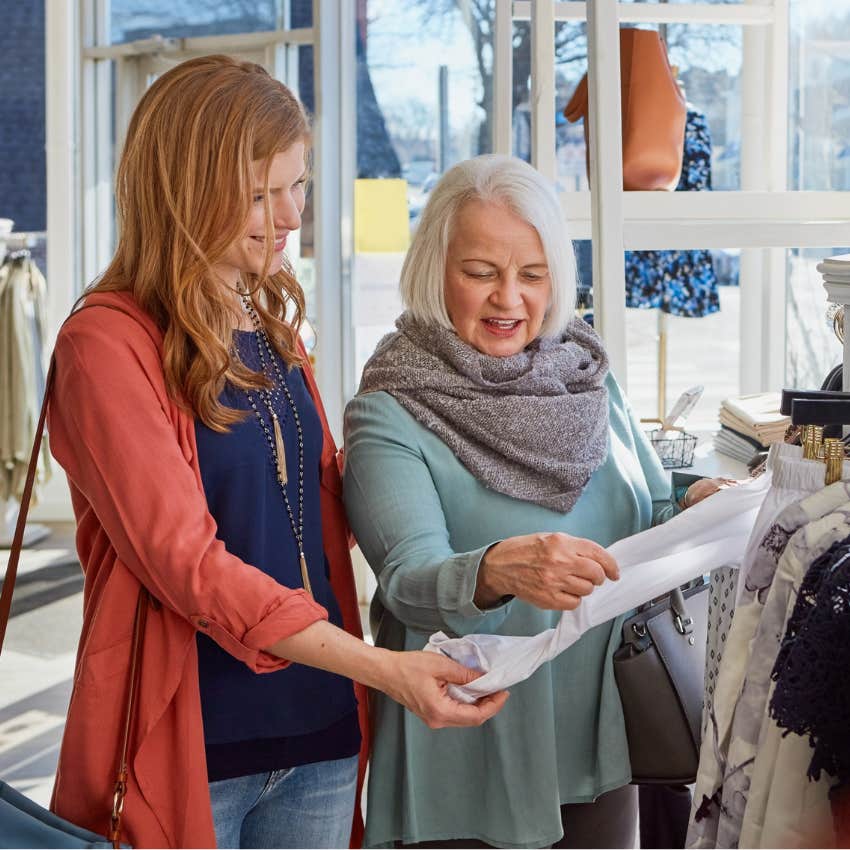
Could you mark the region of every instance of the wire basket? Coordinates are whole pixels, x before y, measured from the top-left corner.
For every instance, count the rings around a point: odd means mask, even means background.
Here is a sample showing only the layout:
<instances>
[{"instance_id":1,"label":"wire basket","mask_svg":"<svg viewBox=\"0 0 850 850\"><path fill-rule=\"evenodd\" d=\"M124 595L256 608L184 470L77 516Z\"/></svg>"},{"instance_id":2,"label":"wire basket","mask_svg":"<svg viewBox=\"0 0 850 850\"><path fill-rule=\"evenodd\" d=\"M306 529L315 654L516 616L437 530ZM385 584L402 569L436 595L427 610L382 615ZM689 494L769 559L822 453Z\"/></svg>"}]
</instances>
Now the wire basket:
<instances>
[{"instance_id":1,"label":"wire basket","mask_svg":"<svg viewBox=\"0 0 850 850\"><path fill-rule=\"evenodd\" d=\"M672 437L668 436L671 432L656 429L646 433L665 469L688 467L693 466L694 452L698 437L683 431Z\"/></svg>"}]
</instances>

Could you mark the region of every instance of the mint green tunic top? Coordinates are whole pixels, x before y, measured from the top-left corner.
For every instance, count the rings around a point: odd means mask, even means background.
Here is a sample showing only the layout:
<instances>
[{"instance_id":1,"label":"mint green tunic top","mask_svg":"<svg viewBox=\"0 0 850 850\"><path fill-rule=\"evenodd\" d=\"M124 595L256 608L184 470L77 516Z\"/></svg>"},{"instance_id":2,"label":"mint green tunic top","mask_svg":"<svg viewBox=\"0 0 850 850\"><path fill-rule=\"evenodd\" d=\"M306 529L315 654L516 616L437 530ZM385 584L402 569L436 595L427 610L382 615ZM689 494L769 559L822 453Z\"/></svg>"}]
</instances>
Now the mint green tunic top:
<instances>
[{"instance_id":1,"label":"mint green tunic top","mask_svg":"<svg viewBox=\"0 0 850 850\"><path fill-rule=\"evenodd\" d=\"M344 496L350 524L365 556L377 576L378 588L371 610L376 645L398 650L422 649L432 632L532 635L555 626L560 615L515 599L493 609L479 610L473 601L479 564L488 547L501 539L534 532L559 532L589 538L604 546L644 529L673 512L669 480L615 381L609 376L610 442L607 460L595 471L573 510L564 515L487 489L458 461L446 444L382 391L354 398L346 409ZM480 728L430 730L421 720L381 693L374 694L372 755L368 793L365 847L473 837L494 846L545 847L562 837L559 808L562 803L586 802L631 780L623 714L610 659L621 641L621 619L591 629L581 640L513 689L504 710ZM551 438L570 440L567 432Z\"/></svg>"}]
</instances>

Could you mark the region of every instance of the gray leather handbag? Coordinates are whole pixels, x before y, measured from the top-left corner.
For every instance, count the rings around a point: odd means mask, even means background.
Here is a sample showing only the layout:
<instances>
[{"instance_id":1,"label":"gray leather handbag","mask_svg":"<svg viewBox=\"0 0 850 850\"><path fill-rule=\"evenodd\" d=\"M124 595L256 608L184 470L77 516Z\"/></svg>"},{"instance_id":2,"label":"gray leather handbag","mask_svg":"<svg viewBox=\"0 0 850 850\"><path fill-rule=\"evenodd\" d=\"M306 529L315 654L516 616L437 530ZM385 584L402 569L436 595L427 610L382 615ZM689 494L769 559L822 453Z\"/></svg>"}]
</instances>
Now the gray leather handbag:
<instances>
[{"instance_id":1,"label":"gray leather handbag","mask_svg":"<svg viewBox=\"0 0 850 850\"><path fill-rule=\"evenodd\" d=\"M688 784L695 780L699 759L701 718L703 702L705 657L707 637L707 580L701 579L645 605L623 625L623 644L614 655L613 666L623 708L634 784Z\"/></svg>"}]
</instances>

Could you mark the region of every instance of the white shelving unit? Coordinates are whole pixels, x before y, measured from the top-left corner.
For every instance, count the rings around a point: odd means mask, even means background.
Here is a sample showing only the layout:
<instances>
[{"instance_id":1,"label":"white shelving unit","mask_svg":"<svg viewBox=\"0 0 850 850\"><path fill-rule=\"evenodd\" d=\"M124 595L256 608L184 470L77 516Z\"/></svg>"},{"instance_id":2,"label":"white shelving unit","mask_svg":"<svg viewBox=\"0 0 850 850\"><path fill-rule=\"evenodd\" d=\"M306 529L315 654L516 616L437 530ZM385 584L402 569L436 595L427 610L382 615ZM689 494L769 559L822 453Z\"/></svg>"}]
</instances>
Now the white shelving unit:
<instances>
[{"instance_id":1,"label":"white shelving unit","mask_svg":"<svg viewBox=\"0 0 850 850\"><path fill-rule=\"evenodd\" d=\"M493 150L510 154L512 30L515 21L529 21L532 29L532 161L542 172L554 178L554 110L555 22L587 21L590 130L590 177L594 192L563 192L562 201L574 239L593 238L595 314L615 371L623 383L628 382L625 322L624 249L693 248L741 248L740 392L755 392L780 386L784 379L785 339L785 249L844 243L850 226L850 200L846 192L787 192L788 84L789 29L787 0L759 0L737 4L619 2L612 0L585 2L546 0L496 0ZM622 192L618 30L621 24L695 24L743 28L741 191L705 193Z\"/></svg>"}]
</instances>

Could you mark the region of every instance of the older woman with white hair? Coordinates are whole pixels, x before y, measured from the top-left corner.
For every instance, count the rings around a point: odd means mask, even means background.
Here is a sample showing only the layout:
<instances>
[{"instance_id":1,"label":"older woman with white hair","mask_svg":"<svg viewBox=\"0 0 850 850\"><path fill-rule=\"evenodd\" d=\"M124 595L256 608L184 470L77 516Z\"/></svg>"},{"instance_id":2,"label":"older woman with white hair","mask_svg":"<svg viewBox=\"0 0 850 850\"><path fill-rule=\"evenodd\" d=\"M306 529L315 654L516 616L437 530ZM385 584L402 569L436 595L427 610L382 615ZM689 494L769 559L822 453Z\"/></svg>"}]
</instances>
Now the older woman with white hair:
<instances>
[{"instance_id":1,"label":"older woman with white hair","mask_svg":"<svg viewBox=\"0 0 850 850\"><path fill-rule=\"evenodd\" d=\"M462 162L445 174L428 201L402 270L401 287L406 311L366 365L359 391L346 410L344 495L350 523L379 583L371 612L376 645L394 649L421 649L432 632L531 635L555 626L561 610L574 608L596 586L619 577L616 564L603 548L672 514L669 482L610 372L601 340L588 325L574 317L576 265L555 189L530 166L511 157L489 155ZM620 642L620 620L589 631L578 643L515 688L503 712L478 729L436 731L378 693L374 703L374 739L367 811L366 846L634 847L637 804L631 779L624 719L610 659Z\"/></svg>"}]
</instances>

